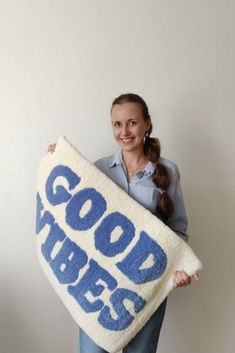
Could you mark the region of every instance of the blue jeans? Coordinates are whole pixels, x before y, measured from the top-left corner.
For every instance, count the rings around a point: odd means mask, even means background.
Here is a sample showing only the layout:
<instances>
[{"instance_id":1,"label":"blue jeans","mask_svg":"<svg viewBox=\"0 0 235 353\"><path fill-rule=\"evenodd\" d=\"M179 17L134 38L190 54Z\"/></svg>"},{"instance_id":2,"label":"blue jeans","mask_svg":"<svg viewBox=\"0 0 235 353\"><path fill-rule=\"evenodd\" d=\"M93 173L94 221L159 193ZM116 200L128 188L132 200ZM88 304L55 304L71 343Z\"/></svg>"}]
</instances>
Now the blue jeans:
<instances>
[{"instance_id":1,"label":"blue jeans","mask_svg":"<svg viewBox=\"0 0 235 353\"><path fill-rule=\"evenodd\" d=\"M166 298L163 302L155 312L146 323L144 326L128 344L123 349L123 353L155 353L157 349L158 341L162 324L164 318L167 300ZM107 351L95 344L87 334L80 328L80 353L108 353Z\"/></svg>"}]
</instances>

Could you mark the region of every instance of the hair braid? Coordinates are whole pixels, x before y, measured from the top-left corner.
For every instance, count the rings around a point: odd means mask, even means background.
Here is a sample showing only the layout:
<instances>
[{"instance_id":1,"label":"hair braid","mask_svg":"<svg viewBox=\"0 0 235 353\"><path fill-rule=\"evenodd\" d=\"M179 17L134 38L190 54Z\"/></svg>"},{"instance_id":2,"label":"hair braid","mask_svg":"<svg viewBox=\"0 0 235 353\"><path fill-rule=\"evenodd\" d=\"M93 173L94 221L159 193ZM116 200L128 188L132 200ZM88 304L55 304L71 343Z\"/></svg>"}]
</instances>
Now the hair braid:
<instances>
[{"instance_id":1,"label":"hair braid","mask_svg":"<svg viewBox=\"0 0 235 353\"><path fill-rule=\"evenodd\" d=\"M155 169L152 175L152 179L155 184L162 192L157 202L156 207L156 212L158 216L159 216L165 223L174 210L174 206L172 201L167 191L170 185L170 178L169 173L166 167L158 162L160 155L160 142L158 138L151 138L148 136L146 136L144 148L145 149L145 153L149 158L150 162L156 163Z\"/></svg>"},{"instance_id":2,"label":"hair braid","mask_svg":"<svg viewBox=\"0 0 235 353\"><path fill-rule=\"evenodd\" d=\"M152 122L150 128L146 133L144 147L144 152L151 162L156 163L156 166L152 176L152 179L156 186L162 191L161 195L158 200L156 206L156 213L165 223L174 210L174 206L172 201L169 196L167 191L170 185L170 177L167 168L163 165L158 162L160 155L161 150L160 146L160 142L158 138L151 138L150 135L152 131ZM123 94L116 98L112 103L111 112L114 105L123 103L127 102L131 102L139 104L141 108L143 117L146 122L150 117L147 105L143 98L136 94L130 93L126 93L128 94Z\"/></svg>"}]
</instances>

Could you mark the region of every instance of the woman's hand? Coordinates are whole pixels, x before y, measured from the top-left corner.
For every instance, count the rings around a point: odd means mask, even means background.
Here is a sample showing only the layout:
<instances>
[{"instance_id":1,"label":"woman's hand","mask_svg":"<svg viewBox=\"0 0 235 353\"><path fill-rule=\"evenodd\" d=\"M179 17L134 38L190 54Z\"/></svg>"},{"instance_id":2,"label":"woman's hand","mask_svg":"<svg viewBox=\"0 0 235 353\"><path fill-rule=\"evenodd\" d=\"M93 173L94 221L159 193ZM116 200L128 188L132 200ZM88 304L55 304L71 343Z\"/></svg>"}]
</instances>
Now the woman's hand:
<instances>
[{"instance_id":1,"label":"woman's hand","mask_svg":"<svg viewBox=\"0 0 235 353\"><path fill-rule=\"evenodd\" d=\"M53 153L54 152L56 147L56 143L52 144L51 143L48 147L48 151L46 152L50 152Z\"/></svg>"},{"instance_id":2,"label":"woman's hand","mask_svg":"<svg viewBox=\"0 0 235 353\"><path fill-rule=\"evenodd\" d=\"M188 276L186 272L184 271L176 271L174 275L174 287L176 288L180 287L184 287L190 284L192 280L199 280L199 276L198 273L197 273L192 276Z\"/></svg>"}]
</instances>

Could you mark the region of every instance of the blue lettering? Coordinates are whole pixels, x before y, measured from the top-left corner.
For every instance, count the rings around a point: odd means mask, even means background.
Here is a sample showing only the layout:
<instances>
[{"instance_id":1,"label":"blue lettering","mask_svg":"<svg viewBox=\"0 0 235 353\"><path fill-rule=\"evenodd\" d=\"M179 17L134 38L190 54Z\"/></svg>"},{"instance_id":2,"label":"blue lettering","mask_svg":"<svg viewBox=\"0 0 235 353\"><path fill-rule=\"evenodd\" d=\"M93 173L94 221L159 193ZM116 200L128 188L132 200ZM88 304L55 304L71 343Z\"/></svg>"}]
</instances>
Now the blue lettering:
<instances>
[{"instance_id":1,"label":"blue lettering","mask_svg":"<svg viewBox=\"0 0 235 353\"><path fill-rule=\"evenodd\" d=\"M99 299L95 300L96 301L91 302L85 297L86 293L91 292L94 297L98 297L102 293L105 288L102 284L97 284L97 280L101 280L107 283L107 287L111 292L117 286L117 282L106 270L99 266L97 262L91 259L90 259L89 263L89 267L88 269L77 285L73 286L69 285L68 288L68 292L73 296L83 309L86 312L95 312L100 310L104 305L103 301Z\"/></svg>"},{"instance_id":2,"label":"blue lettering","mask_svg":"<svg viewBox=\"0 0 235 353\"><path fill-rule=\"evenodd\" d=\"M54 192L53 187L54 182L57 177L65 177L68 182L69 186L69 190L70 190L74 189L76 185L80 182L80 177L77 176L69 167L61 165L57 165L51 172L46 182L46 193L48 201L53 205L57 205L66 202L71 198L71 194L61 185L57 185L56 188L56 192Z\"/></svg>"},{"instance_id":3,"label":"blue lettering","mask_svg":"<svg viewBox=\"0 0 235 353\"><path fill-rule=\"evenodd\" d=\"M95 243L96 249L102 251L100 252L106 256L111 257L123 252L132 240L134 238L135 230L133 223L125 216L118 212L113 212L103 219L103 220L95 232ZM115 242L111 242L111 238L112 232L118 227L122 229L122 233L119 237Z\"/></svg>"},{"instance_id":4,"label":"blue lettering","mask_svg":"<svg viewBox=\"0 0 235 353\"><path fill-rule=\"evenodd\" d=\"M98 318L99 323L104 327L111 330L116 331L124 330L126 328L130 325L134 318L124 305L124 300L130 300L134 305L134 311L137 313L141 311L144 306L146 302L143 298L136 293L130 290L123 288L117 288L110 297L110 301L112 304L114 309L118 315L118 318L114 319L113 318L110 313L110 309L107 305L103 307Z\"/></svg>"},{"instance_id":5,"label":"blue lettering","mask_svg":"<svg viewBox=\"0 0 235 353\"><path fill-rule=\"evenodd\" d=\"M88 229L92 227L96 223L106 210L106 202L103 196L93 188L85 188L74 195L67 205L66 210L66 222L72 229L77 230L83 231ZM82 207L88 200L91 201L91 206L88 212L85 216L81 217L80 212Z\"/></svg>"},{"instance_id":6,"label":"blue lettering","mask_svg":"<svg viewBox=\"0 0 235 353\"><path fill-rule=\"evenodd\" d=\"M50 212L45 210L39 193L37 193L36 228L37 235L47 224L49 230L45 241L41 246L41 251L56 277L61 284L68 284L67 291L76 301L86 313L100 311L98 321L104 328L114 331L120 331L125 329L133 322L136 313L140 312L146 304L145 300L133 290L122 288L116 288L118 284L116 279L93 259L88 259L88 255L73 241L69 239L62 228L55 222L55 218ZM51 172L46 182L45 188L47 199L53 206L65 203L61 211L65 212L65 221L74 231L86 231L93 227L105 213L107 206L105 198L94 188L85 188L72 195L72 190L80 183L81 178L67 166L58 165ZM116 266L128 279L137 285L149 282L161 278L167 266L167 257L162 247L145 232L141 231L138 241L124 259L119 258ZM135 227L132 221L126 216L119 212L113 212L105 216L94 231L94 239L95 247L103 256L113 257L124 252L135 237ZM105 305L101 295L106 290L110 290L109 305ZM65 178L67 187L55 183L58 177ZM79 274L83 267L85 273L79 279ZM132 310L127 305L126 301L130 301Z\"/></svg>"},{"instance_id":7,"label":"blue lettering","mask_svg":"<svg viewBox=\"0 0 235 353\"><path fill-rule=\"evenodd\" d=\"M42 244L41 249L42 253L44 256L47 262L50 262L51 260L51 255L52 251L54 248L56 243L58 242L62 242L66 237L66 236L65 232L61 229L57 223L54 223L50 226L50 230L45 242L45 243Z\"/></svg>"},{"instance_id":8,"label":"blue lettering","mask_svg":"<svg viewBox=\"0 0 235 353\"><path fill-rule=\"evenodd\" d=\"M58 279L60 283L71 283L75 281L78 277L79 272L86 264L88 260L86 253L79 247L73 242L70 239L66 238L60 250L53 260L51 261L50 265L53 271Z\"/></svg>"},{"instance_id":9,"label":"blue lettering","mask_svg":"<svg viewBox=\"0 0 235 353\"><path fill-rule=\"evenodd\" d=\"M167 264L167 257L163 249L152 239L149 236L146 232L142 231L140 234L140 238L129 254L120 262L116 264L119 269L132 281L137 284L145 283L160 278L164 272ZM153 255L154 261L153 265L148 268L140 269L141 266L151 253Z\"/></svg>"}]
</instances>

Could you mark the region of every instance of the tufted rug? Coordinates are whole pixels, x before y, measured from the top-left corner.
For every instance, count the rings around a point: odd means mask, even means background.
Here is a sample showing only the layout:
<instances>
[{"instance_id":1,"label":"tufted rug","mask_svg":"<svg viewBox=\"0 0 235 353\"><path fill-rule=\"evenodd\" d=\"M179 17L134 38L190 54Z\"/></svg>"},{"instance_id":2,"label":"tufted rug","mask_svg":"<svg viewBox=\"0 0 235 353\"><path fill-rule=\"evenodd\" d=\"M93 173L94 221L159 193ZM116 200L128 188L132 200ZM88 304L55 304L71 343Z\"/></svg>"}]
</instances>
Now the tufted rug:
<instances>
[{"instance_id":1,"label":"tufted rug","mask_svg":"<svg viewBox=\"0 0 235 353\"><path fill-rule=\"evenodd\" d=\"M40 165L37 188L36 229L37 249L40 263L49 281L79 326L100 346L109 352L117 352L131 340L155 311L173 288L173 276L175 270L184 270L191 276L202 267L201 263L188 245L154 215L130 197L72 146L65 137L61 137L58 141L55 152L45 154Z\"/></svg>"}]
</instances>

